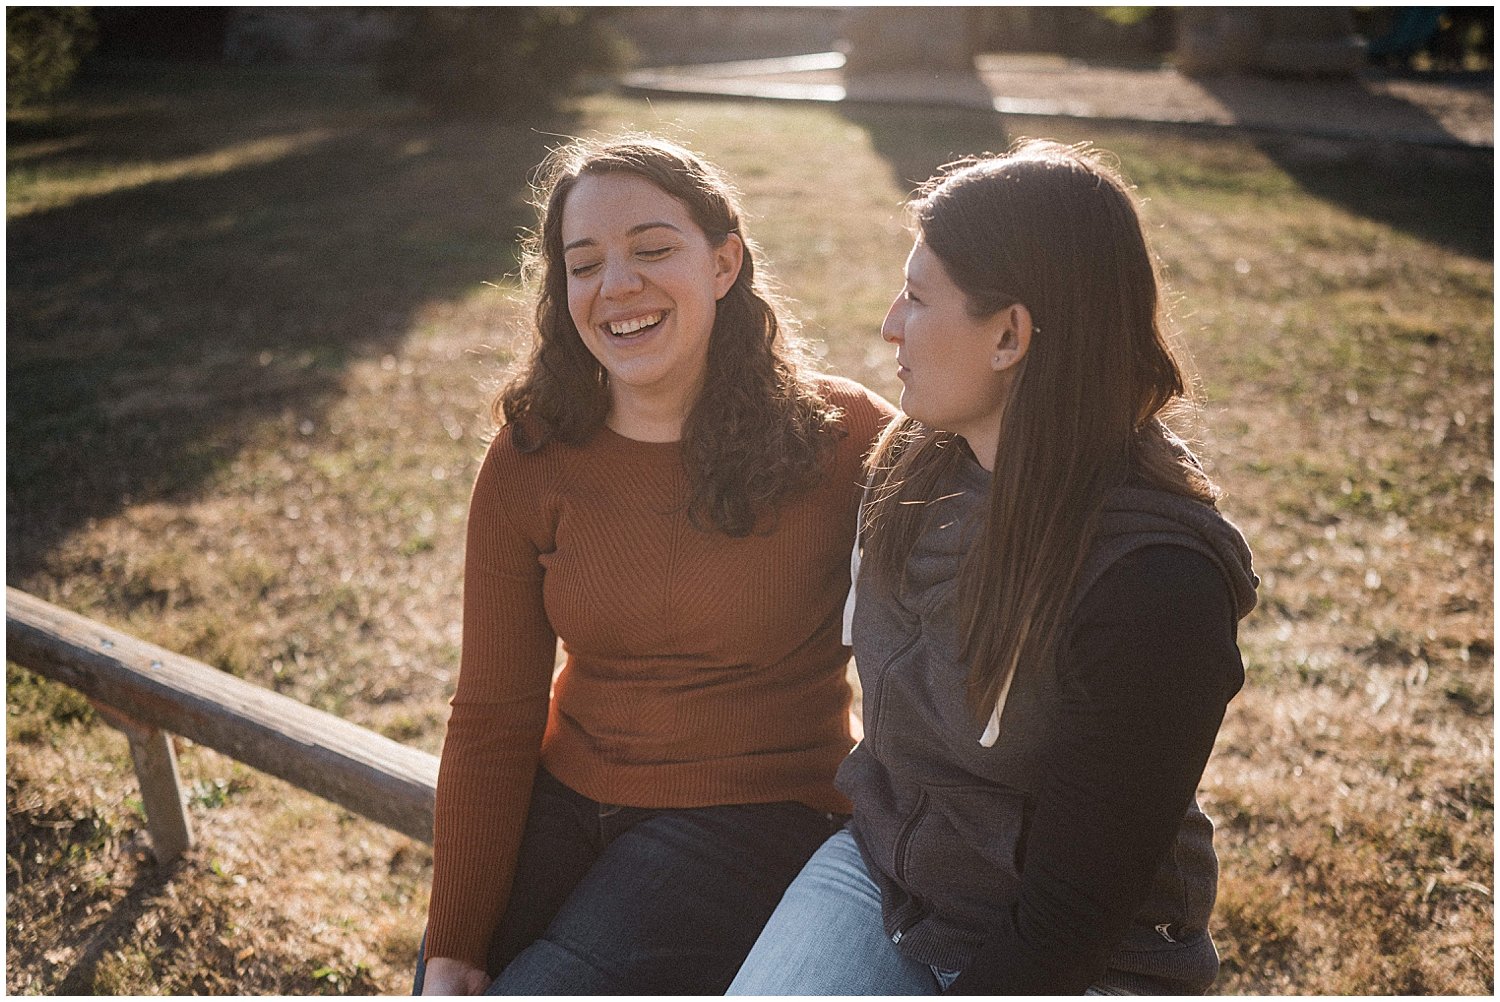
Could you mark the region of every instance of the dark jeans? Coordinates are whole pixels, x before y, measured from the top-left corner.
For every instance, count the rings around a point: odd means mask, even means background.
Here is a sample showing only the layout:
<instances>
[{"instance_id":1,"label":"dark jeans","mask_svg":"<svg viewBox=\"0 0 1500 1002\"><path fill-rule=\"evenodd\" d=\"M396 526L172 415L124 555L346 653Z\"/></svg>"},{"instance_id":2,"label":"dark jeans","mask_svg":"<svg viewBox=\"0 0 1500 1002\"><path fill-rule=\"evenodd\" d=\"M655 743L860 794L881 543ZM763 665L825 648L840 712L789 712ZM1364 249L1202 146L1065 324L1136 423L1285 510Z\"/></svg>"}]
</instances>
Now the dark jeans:
<instances>
[{"instance_id":1,"label":"dark jeans","mask_svg":"<svg viewBox=\"0 0 1500 1002\"><path fill-rule=\"evenodd\" d=\"M681 809L632 808L594 802L539 769L508 907L492 942L487 968L499 974L487 993L508 995L667 994L721 995L725 991L790 882L821 844L845 819L790 802ZM414 990L420 993L425 967L419 962Z\"/></svg>"}]
</instances>

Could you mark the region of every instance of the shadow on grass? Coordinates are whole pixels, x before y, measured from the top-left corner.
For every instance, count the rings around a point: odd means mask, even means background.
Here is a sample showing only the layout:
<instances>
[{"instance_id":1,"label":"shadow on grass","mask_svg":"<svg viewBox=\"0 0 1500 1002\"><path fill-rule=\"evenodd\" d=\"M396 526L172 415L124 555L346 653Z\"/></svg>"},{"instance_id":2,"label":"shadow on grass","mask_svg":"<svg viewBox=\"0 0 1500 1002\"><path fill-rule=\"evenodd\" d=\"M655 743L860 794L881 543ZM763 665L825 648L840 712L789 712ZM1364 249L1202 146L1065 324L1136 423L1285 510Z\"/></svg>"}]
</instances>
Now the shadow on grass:
<instances>
[{"instance_id":1,"label":"shadow on grass","mask_svg":"<svg viewBox=\"0 0 1500 1002\"><path fill-rule=\"evenodd\" d=\"M1310 195L1455 252L1483 260L1494 257L1493 150L1467 147L1437 147L1411 143L1349 139L1318 139L1261 130L1248 130L1243 134ZM931 176L940 165L965 155L1004 151L1020 135L1047 135L1050 120L1019 120L977 110L849 104L840 104L839 113L868 132L875 150L887 161L896 184L908 192ZM1401 105L1414 130L1421 123L1436 134L1446 134L1427 112L1392 97L1379 97L1382 102ZM1225 87L1216 92L1228 104L1250 100L1244 87L1236 90ZM1138 128L1150 132L1185 134L1183 128L1141 122ZM1214 134L1187 127L1186 134L1211 138ZM1070 123L1067 132L1078 132L1077 123Z\"/></svg>"},{"instance_id":2,"label":"shadow on grass","mask_svg":"<svg viewBox=\"0 0 1500 1002\"><path fill-rule=\"evenodd\" d=\"M288 71L152 67L113 74L54 115L13 118L8 131L13 204L18 169L35 172L27 184L81 183L68 203L32 211L8 220L7 376L7 578L37 569L52 548L74 528L133 504L195 491L234 457L258 422L283 415L315 423L351 360L392 351L408 333L414 313L426 303L454 298L514 271L516 228L531 223L526 177L566 122L432 122L376 95L366 81Z\"/></svg>"},{"instance_id":3,"label":"shadow on grass","mask_svg":"<svg viewBox=\"0 0 1500 1002\"><path fill-rule=\"evenodd\" d=\"M896 186L905 193L911 192L935 174L940 166L965 156L1004 152L1010 142L1004 118L996 112L974 109L850 103L841 103L836 107L842 117L866 131L876 152L888 162Z\"/></svg>"},{"instance_id":4,"label":"shadow on grass","mask_svg":"<svg viewBox=\"0 0 1500 1002\"><path fill-rule=\"evenodd\" d=\"M1264 121L1268 109L1282 108L1314 133L1320 129L1335 137L1350 129L1386 135L1389 139L1313 139L1268 131L1253 132L1255 144L1310 194L1365 217L1468 256L1486 259L1493 257L1493 150L1464 146L1456 135L1425 107L1369 86L1374 77L1313 82L1227 76L1198 78L1197 82L1241 121ZM1493 90L1493 78L1447 81L1456 98L1464 98L1463 91Z\"/></svg>"},{"instance_id":5,"label":"shadow on grass","mask_svg":"<svg viewBox=\"0 0 1500 1002\"><path fill-rule=\"evenodd\" d=\"M118 903L107 909L107 917L91 929L68 973L56 987L56 994L67 996L94 994L100 965L106 955L123 947L138 943L137 924L152 910L152 899L168 887L173 876L186 865L180 861L167 867L144 865L128 888L124 888Z\"/></svg>"},{"instance_id":6,"label":"shadow on grass","mask_svg":"<svg viewBox=\"0 0 1500 1002\"><path fill-rule=\"evenodd\" d=\"M1416 145L1351 141L1308 141L1285 136L1261 135L1255 144L1309 194L1346 210L1457 253L1480 260L1492 260L1494 253L1494 166L1492 149L1438 149Z\"/></svg>"},{"instance_id":7,"label":"shadow on grass","mask_svg":"<svg viewBox=\"0 0 1500 1002\"><path fill-rule=\"evenodd\" d=\"M50 916L60 927L88 926L86 941L70 961L66 972L57 971L50 954L59 944L50 936L37 937L34 921L13 929L7 949L13 966L61 974L60 980L48 990L69 995L91 992L98 965L106 952L131 937L136 923L149 907L148 901L168 883L181 864L165 867L142 863L127 889L114 897L102 881L90 887L88 893L64 906L69 913ZM95 811L64 804L41 807L25 786L10 782L7 787L7 897L37 897L33 884L46 885L58 869L101 854L118 854L121 834ZM102 921L90 920L102 910L108 914Z\"/></svg>"}]
</instances>

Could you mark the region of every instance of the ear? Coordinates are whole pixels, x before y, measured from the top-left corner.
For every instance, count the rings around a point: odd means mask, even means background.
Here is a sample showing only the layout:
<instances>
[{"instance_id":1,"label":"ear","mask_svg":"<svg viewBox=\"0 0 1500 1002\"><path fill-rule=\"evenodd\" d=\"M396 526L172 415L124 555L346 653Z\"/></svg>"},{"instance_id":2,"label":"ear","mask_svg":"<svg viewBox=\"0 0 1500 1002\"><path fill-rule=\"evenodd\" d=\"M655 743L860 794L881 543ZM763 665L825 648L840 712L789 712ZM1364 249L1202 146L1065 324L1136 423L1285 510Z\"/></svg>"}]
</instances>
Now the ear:
<instances>
[{"instance_id":1,"label":"ear","mask_svg":"<svg viewBox=\"0 0 1500 1002\"><path fill-rule=\"evenodd\" d=\"M715 267L714 284L716 300L721 299L730 289L738 277L743 263L744 245L739 235L731 232L718 246L713 249Z\"/></svg>"},{"instance_id":2,"label":"ear","mask_svg":"<svg viewBox=\"0 0 1500 1002\"><path fill-rule=\"evenodd\" d=\"M1029 348L1034 328L1030 312L1024 304L1016 303L1001 310L990 318L991 334L994 340L994 350L992 356L992 368L998 372L1012 368L1024 358Z\"/></svg>"}]
</instances>

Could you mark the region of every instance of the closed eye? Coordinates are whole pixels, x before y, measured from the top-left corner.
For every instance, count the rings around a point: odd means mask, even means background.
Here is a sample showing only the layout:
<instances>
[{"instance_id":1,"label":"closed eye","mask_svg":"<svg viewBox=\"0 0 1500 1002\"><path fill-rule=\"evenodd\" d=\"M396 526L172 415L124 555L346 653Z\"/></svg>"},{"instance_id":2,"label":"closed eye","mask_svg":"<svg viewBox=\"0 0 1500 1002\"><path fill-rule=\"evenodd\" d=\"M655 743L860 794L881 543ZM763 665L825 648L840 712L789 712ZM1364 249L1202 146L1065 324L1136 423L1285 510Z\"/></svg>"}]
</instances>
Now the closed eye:
<instances>
[{"instance_id":1,"label":"closed eye","mask_svg":"<svg viewBox=\"0 0 1500 1002\"><path fill-rule=\"evenodd\" d=\"M593 262L571 266L568 271L569 275L576 278L584 277L591 273L599 267L598 262Z\"/></svg>"},{"instance_id":2,"label":"closed eye","mask_svg":"<svg viewBox=\"0 0 1500 1002\"><path fill-rule=\"evenodd\" d=\"M643 249L637 252L638 256L650 260L658 259L671 252L674 248L670 246L664 247Z\"/></svg>"}]
</instances>

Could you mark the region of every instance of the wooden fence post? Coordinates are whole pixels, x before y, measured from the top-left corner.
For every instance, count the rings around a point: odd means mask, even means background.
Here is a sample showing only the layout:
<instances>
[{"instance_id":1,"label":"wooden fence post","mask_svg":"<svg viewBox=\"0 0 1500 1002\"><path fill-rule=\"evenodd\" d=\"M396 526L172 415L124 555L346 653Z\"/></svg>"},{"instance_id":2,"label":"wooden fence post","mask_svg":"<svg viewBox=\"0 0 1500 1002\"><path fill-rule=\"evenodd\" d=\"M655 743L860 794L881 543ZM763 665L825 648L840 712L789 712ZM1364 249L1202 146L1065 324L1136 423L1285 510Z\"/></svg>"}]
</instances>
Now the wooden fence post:
<instances>
[{"instance_id":1,"label":"wooden fence post","mask_svg":"<svg viewBox=\"0 0 1500 1002\"><path fill-rule=\"evenodd\" d=\"M159 865L167 865L179 859L192 844L192 832L183 797L175 753L170 735L157 727L141 723L95 700L89 700L103 719L127 737L142 798L153 853Z\"/></svg>"},{"instance_id":2,"label":"wooden fence post","mask_svg":"<svg viewBox=\"0 0 1500 1002\"><path fill-rule=\"evenodd\" d=\"M159 849L164 857L190 840L166 738L151 735L155 728L178 735L275 776L405 834L431 844L438 758L356 725L51 604L13 588L6 587L6 657L12 661L81 692L101 709L101 715L132 737L132 748L148 801L148 820L154 843L162 824Z\"/></svg>"}]
</instances>

